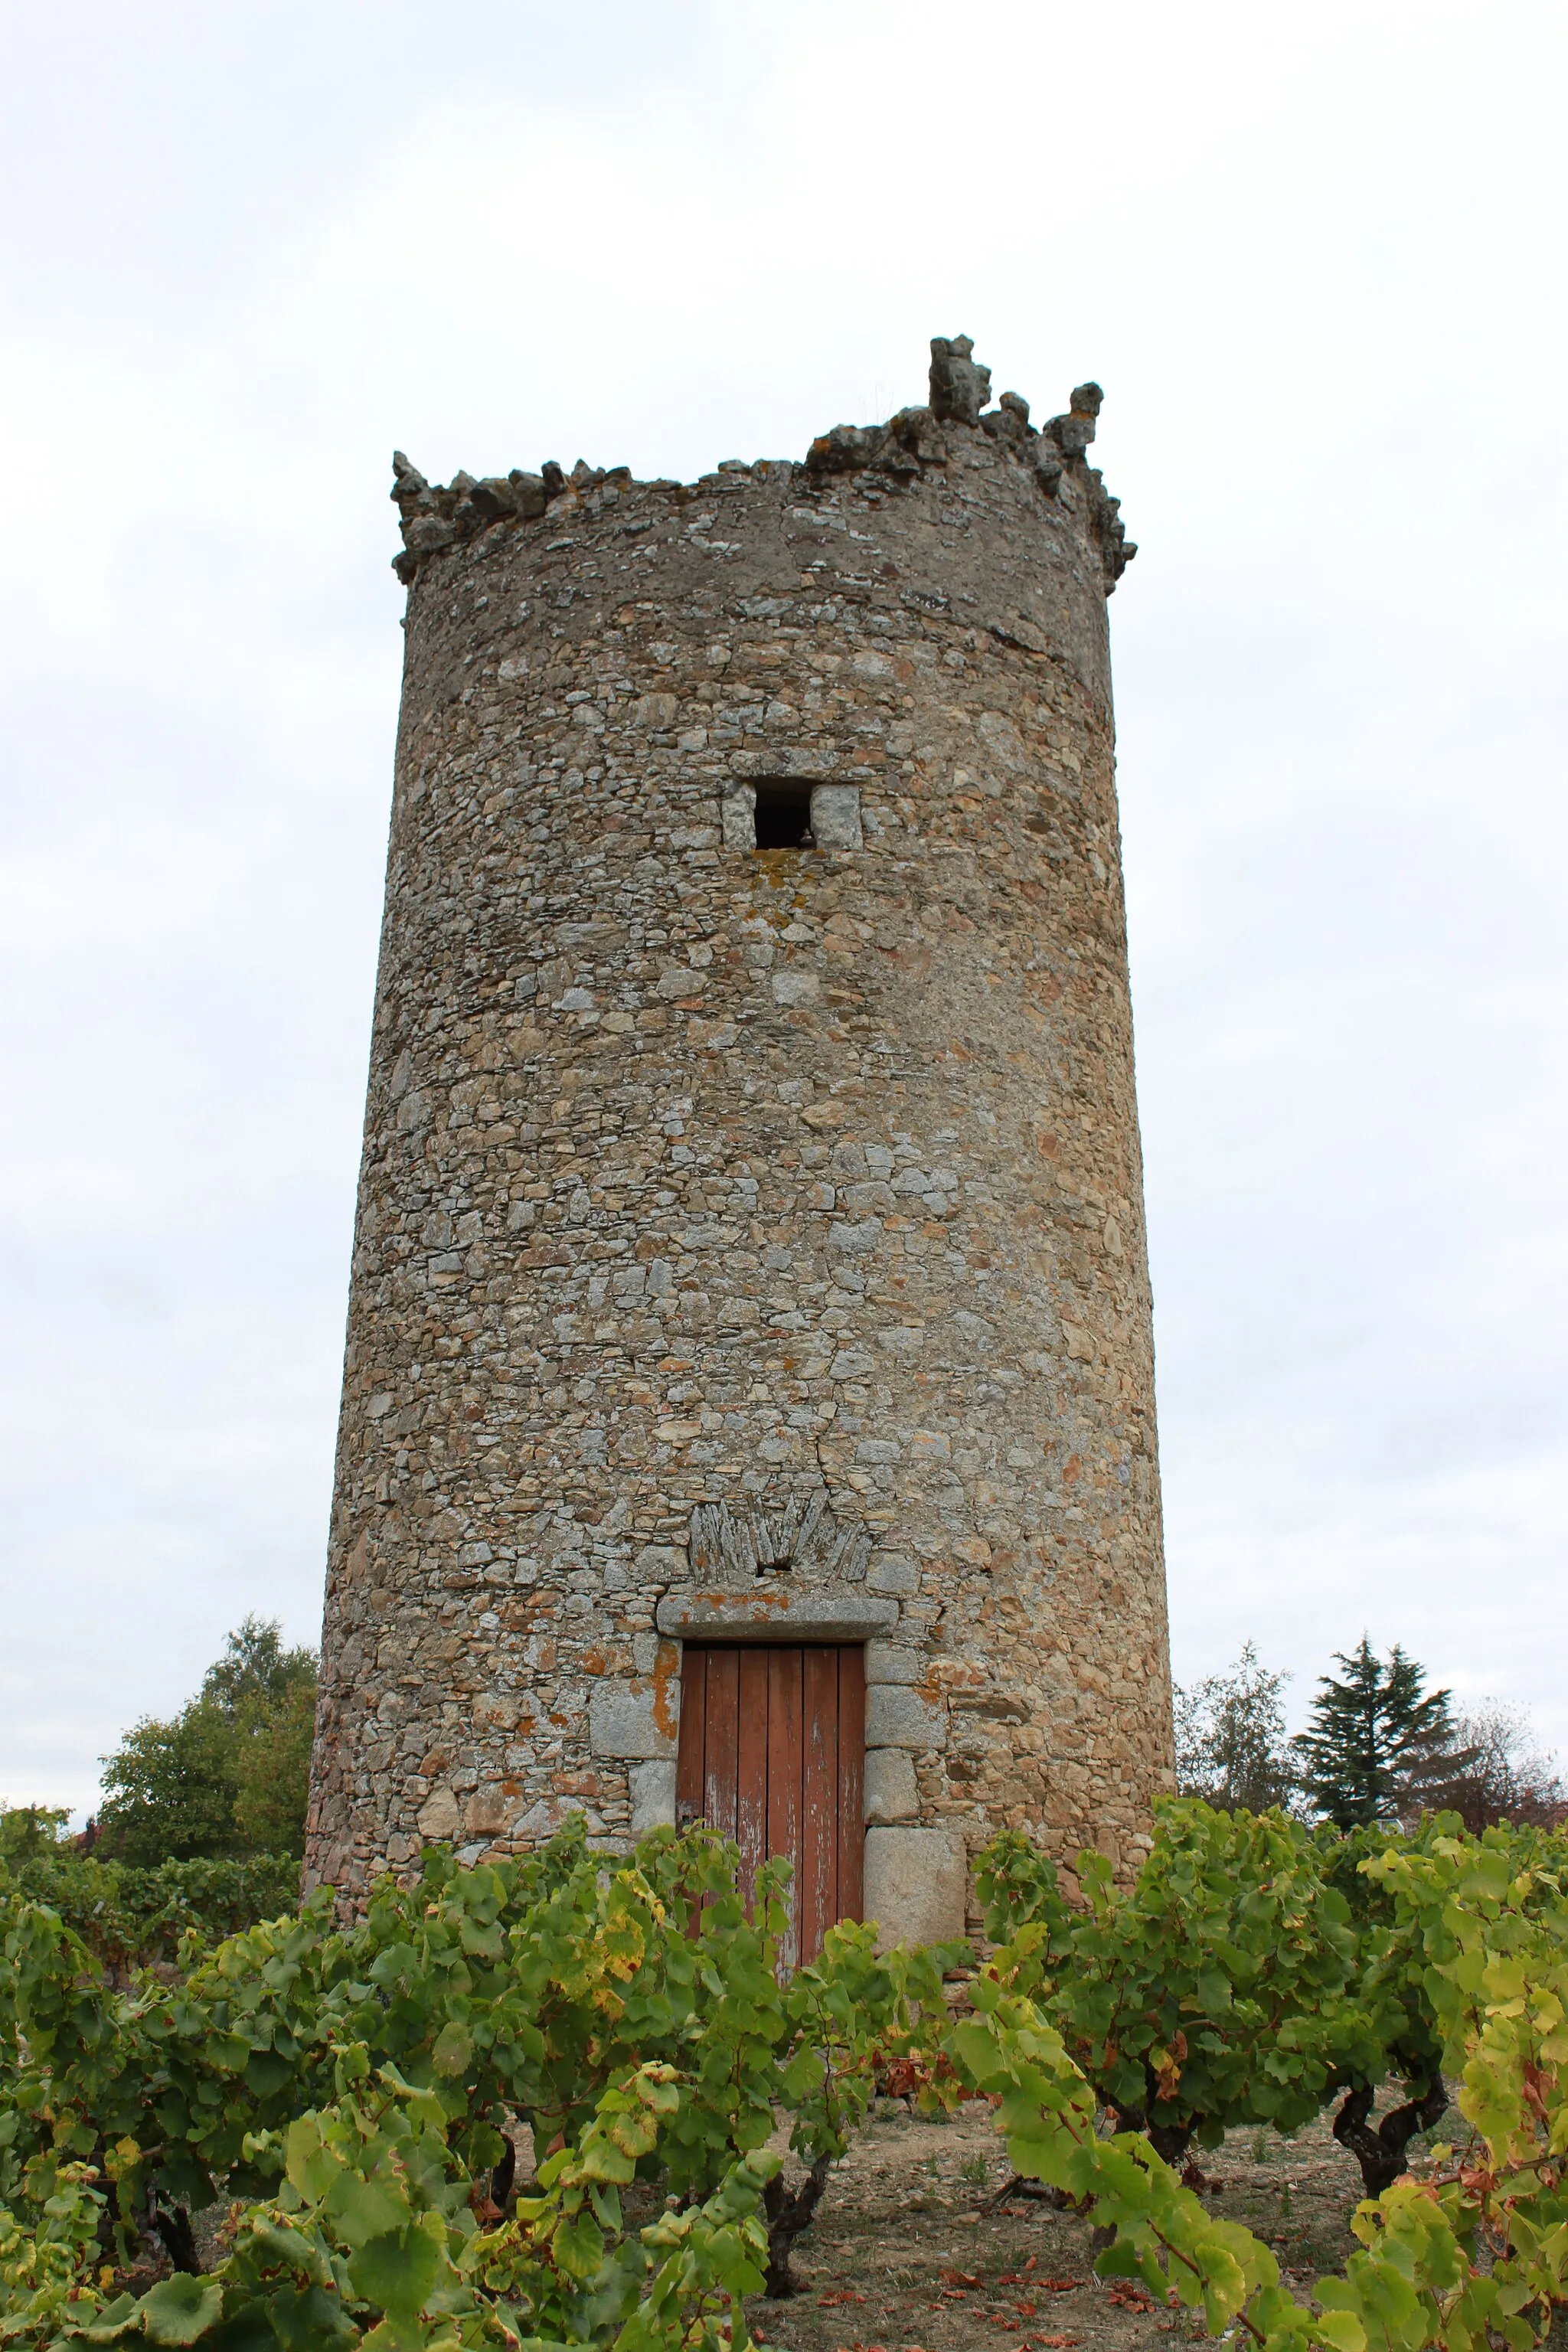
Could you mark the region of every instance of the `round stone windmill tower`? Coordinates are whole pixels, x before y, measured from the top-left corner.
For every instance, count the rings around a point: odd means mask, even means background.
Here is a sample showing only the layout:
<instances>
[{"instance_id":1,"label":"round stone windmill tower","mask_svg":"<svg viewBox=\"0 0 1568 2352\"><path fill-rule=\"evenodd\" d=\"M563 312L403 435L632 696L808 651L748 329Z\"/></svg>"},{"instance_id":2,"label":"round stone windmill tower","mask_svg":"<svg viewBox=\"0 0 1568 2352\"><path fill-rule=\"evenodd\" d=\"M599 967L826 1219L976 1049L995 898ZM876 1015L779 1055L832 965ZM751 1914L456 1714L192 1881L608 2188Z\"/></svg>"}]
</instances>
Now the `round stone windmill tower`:
<instances>
[{"instance_id":1,"label":"round stone windmill tower","mask_svg":"<svg viewBox=\"0 0 1568 2352\"><path fill-rule=\"evenodd\" d=\"M399 455L406 657L338 1453L308 1864L351 1895L435 1839L473 1856L539 1843L574 1810L612 1847L655 1822L704 1816L759 1855L794 1858L800 1950L837 1915L878 1916L889 1936L962 1932L971 1853L1007 1823L1068 1859L1085 1842L1134 1861L1172 1759L1151 1329L1113 761L1106 599L1132 551L1087 455L1101 394L1087 384L1038 432L958 339L933 341L929 401L873 429L835 427L798 462L727 463L692 486L578 467L431 486Z\"/></svg>"}]
</instances>

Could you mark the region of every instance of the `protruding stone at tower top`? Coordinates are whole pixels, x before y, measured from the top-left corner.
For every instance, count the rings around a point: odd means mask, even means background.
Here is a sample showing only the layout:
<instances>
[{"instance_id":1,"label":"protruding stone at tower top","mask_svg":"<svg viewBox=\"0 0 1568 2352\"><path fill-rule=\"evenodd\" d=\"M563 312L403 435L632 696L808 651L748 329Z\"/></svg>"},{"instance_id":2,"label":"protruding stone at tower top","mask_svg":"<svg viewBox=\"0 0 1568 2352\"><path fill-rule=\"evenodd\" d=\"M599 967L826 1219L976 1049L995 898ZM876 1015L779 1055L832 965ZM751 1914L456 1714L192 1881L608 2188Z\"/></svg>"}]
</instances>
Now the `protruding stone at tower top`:
<instances>
[{"instance_id":1,"label":"protruding stone at tower top","mask_svg":"<svg viewBox=\"0 0 1568 2352\"><path fill-rule=\"evenodd\" d=\"M1132 1861L1171 1758L1148 1291L1111 743L1105 599L1132 550L1087 454L1101 395L1089 383L1039 432L958 338L933 340L930 400L875 427L834 426L799 463L731 461L690 487L556 463L434 487L398 455L407 648L333 1510L310 1866L351 1892L438 1837L473 1855L534 1844L575 1810L605 1843L692 1811L796 1862L801 1948L846 1910L911 1935L962 1927L969 1853L1005 1822L1066 1857L1087 1841Z\"/></svg>"},{"instance_id":2,"label":"protruding stone at tower top","mask_svg":"<svg viewBox=\"0 0 1568 2352\"><path fill-rule=\"evenodd\" d=\"M930 401L932 415L940 421L951 420L971 425L977 425L990 399L991 371L973 362L973 341L967 335L951 339L933 337L931 343Z\"/></svg>"}]
</instances>

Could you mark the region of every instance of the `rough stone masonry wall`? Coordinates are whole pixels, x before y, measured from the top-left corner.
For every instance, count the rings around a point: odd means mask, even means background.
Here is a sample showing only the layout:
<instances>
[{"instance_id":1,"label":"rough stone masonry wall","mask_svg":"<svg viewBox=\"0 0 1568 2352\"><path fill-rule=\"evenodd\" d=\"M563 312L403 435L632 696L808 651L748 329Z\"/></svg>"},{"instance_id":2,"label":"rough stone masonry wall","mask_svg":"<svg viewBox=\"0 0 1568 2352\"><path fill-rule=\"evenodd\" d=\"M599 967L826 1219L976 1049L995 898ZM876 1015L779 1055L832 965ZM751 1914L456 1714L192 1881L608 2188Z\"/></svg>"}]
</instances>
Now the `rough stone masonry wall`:
<instances>
[{"instance_id":1,"label":"rough stone masonry wall","mask_svg":"<svg viewBox=\"0 0 1568 2352\"><path fill-rule=\"evenodd\" d=\"M527 1848L577 1807L608 1844L672 1812L680 1636L715 1629L868 1641L868 1905L907 1930L952 1926L969 1853L1000 1824L1024 1825L1058 1855L1088 1842L1133 1862L1172 1759L1151 1333L1115 795L1105 599L1130 551L1086 452L1100 395L1089 385L1039 435L1015 395L982 415L988 381L963 340L933 345L932 402L868 433L840 426L798 464L728 464L691 487L576 468L433 488L401 457L406 659L333 1508L309 1866L351 1893L439 1837L470 1854ZM816 850L752 849L754 782L773 776L812 782Z\"/></svg>"}]
</instances>

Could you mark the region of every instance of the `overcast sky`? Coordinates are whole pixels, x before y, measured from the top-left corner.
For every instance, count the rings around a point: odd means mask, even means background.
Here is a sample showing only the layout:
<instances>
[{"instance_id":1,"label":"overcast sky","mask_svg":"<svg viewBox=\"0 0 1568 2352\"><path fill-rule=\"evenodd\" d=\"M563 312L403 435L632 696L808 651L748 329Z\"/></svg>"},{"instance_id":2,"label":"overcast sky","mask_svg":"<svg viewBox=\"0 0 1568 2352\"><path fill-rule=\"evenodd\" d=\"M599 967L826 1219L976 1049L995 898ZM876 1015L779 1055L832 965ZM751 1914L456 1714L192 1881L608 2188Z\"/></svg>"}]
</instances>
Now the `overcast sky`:
<instances>
[{"instance_id":1,"label":"overcast sky","mask_svg":"<svg viewBox=\"0 0 1568 2352\"><path fill-rule=\"evenodd\" d=\"M1562 1592L1568 1512L1563 577L1564 11L1524 0L1007 6L800 0L579 5L9 1L0 10L0 415L4 415L3 1262L1 1798L90 1803L100 1756L139 1714L174 1709L247 1610L316 1638L401 652L388 455L396 443L433 478L576 458L689 477L726 457L801 456L814 433L923 398L929 336L957 332L1046 415L1087 375L1107 388L1097 453L1141 551L1111 607L1176 1673L1221 1667L1247 1637L1293 1675L1298 1718L1332 1649L1399 1640L1462 1696L1515 1699L1566 1749Z\"/></svg>"}]
</instances>

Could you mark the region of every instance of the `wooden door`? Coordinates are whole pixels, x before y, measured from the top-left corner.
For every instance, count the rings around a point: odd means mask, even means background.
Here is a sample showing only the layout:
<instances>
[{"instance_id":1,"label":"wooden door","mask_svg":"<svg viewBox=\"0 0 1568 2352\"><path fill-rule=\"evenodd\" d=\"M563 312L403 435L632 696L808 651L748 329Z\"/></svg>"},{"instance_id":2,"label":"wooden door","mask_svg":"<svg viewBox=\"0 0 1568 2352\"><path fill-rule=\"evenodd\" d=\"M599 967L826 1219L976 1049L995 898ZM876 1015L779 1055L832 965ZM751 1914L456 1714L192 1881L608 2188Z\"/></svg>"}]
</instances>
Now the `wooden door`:
<instances>
[{"instance_id":1,"label":"wooden door","mask_svg":"<svg viewBox=\"0 0 1568 2352\"><path fill-rule=\"evenodd\" d=\"M684 1649L678 1773L678 1814L682 1822L699 1819L740 1844L742 1888L750 1895L760 1863L780 1854L791 1861L790 1925L782 1956L787 1965L816 1957L826 1927L838 1919L861 1917L863 1858L864 1657L860 1645L762 1646L688 1643Z\"/></svg>"}]
</instances>

